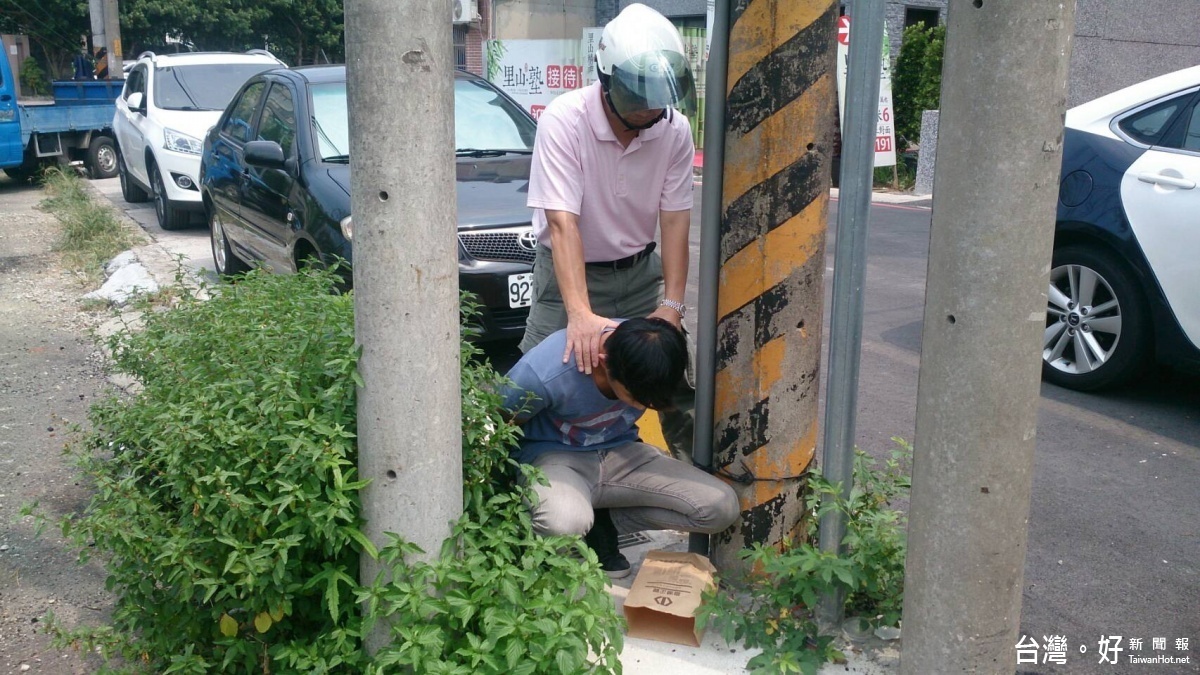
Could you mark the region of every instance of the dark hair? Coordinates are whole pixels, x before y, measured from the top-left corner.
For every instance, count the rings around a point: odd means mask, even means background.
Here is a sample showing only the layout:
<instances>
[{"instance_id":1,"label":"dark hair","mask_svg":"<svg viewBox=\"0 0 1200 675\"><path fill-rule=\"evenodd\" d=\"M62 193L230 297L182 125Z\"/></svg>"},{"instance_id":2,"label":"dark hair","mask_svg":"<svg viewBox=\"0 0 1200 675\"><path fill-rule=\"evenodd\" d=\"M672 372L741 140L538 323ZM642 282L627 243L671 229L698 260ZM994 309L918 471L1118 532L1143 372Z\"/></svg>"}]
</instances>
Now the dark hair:
<instances>
[{"instance_id":1,"label":"dark hair","mask_svg":"<svg viewBox=\"0 0 1200 675\"><path fill-rule=\"evenodd\" d=\"M638 318L624 321L613 332L605 344L606 362L609 377L627 388L634 399L652 409L661 410L673 407L672 398L684 375L687 357L686 341L682 332L667 321L657 318Z\"/></svg>"}]
</instances>

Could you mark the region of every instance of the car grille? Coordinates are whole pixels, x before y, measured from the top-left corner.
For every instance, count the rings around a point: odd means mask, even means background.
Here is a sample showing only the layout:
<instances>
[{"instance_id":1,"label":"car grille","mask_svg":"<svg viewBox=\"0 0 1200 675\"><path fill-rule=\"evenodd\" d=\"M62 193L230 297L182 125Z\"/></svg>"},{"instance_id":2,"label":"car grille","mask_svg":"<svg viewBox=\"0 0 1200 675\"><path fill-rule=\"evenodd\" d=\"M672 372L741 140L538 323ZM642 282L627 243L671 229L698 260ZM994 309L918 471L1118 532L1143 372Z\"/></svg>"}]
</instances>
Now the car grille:
<instances>
[{"instance_id":1,"label":"car grille","mask_svg":"<svg viewBox=\"0 0 1200 675\"><path fill-rule=\"evenodd\" d=\"M459 233L459 239L467 253L473 258L479 260L532 264L534 260L534 251L523 248L519 242L520 235L529 230L524 228L519 230L513 230Z\"/></svg>"},{"instance_id":2,"label":"car grille","mask_svg":"<svg viewBox=\"0 0 1200 675\"><path fill-rule=\"evenodd\" d=\"M492 310L492 316L493 320L498 327L502 329L524 328L529 311L528 308L517 308L505 310Z\"/></svg>"}]
</instances>

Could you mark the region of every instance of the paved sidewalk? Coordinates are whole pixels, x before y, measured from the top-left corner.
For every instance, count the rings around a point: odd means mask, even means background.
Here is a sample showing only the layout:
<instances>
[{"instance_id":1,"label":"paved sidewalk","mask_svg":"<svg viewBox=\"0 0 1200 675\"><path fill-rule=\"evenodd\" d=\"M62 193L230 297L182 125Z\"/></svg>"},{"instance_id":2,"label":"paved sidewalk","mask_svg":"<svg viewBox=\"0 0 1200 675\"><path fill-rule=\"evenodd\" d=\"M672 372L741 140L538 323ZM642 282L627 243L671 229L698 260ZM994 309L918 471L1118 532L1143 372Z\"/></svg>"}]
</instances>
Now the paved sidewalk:
<instances>
[{"instance_id":1,"label":"paved sidewalk","mask_svg":"<svg viewBox=\"0 0 1200 675\"><path fill-rule=\"evenodd\" d=\"M728 645L716 632L711 630L706 633L701 647L695 647L626 637L621 659L625 675L721 675L746 673L745 665L759 651L744 649L740 644ZM821 669L821 674L882 675L898 672L899 650L898 642L885 642L873 638L860 648L843 639L838 645L849 657L846 664L828 664ZM646 554L653 550L686 551L688 540L685 534L673 532L645 532L647 541L621 549L634 567L629 576L614 583L611 592L619 612L623 611L623 603Z\"/></svg>"}]
</instances>

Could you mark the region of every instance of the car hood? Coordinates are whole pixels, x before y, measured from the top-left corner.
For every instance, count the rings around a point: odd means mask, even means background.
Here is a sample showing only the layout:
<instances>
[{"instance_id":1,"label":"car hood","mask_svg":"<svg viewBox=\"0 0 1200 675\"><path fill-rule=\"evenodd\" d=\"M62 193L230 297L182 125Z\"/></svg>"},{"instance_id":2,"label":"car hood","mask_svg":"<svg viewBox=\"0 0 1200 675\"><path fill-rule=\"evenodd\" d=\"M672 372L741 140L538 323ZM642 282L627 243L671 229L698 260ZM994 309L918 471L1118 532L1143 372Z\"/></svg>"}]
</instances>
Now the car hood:
<instances>
[{"instance_id":1,"label":"car hood","mask_svg":"<svg viewBox=\"0 0 1200 675\"><path fill-rule=\"evenodd\" d=\"M456 163L457 208L458 228L463 230L530 224L532 211L526 206L531 158L526 155L512 155L498 158L461 158ZM350 167L334 165L328 168L328 175L350 196Z\"/></svg>"},{"instance_id":2,"label":"car hood","mask_svg":"<svg viewBox=\"0 0 1200 675\"><path fill-rule=\"evenodd\" d=\"M198 139L204 139L208 132L218 121L224 111L189 111L161 110L155 112L158 120L162 127L172 129Z\"/></svg>"}]
</instances>

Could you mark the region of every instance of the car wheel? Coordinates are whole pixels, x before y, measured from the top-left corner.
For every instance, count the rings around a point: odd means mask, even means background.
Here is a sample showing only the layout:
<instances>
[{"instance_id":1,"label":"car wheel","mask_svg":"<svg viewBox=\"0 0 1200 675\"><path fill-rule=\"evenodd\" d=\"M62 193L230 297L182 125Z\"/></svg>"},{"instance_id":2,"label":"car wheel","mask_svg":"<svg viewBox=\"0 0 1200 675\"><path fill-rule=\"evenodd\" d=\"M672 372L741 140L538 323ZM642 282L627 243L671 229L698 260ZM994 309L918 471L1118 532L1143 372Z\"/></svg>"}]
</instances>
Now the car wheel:
<instances>
[{"instance_id":1,"label":"car wheel","mask_svg":"<svg viewBox=\"0 0 1200 675\"><path fill-rule=\"evenodd\" d=\"M118 173L118 165L116 149L112 139L106 136L95 136L89 147L87 165L92 179L105 179L115 177Z\"/></svg>"},{"instance_id":2,"label":"car wheel","mask_svg":"<svg viewBox=\"0 0 1200 675\"><path fill-rule=\"evenodd\" d=\"M218 275L224 276L238 274L248 271L249 266L234 254L222 219L215 206L209 209L210 238L215 269Z\"/></svg>"},{"instance_id":3,"label":"car wheel","mask_svg":"<svg viewBox=\"0 0 1200 675\"><path fill-rule=\"evenodd\" d=\"M145 191L133 183L132 179L128 175L127 167L122 155L117 152L118 172L122 194L125 201L129 203L142 203L148 201L148 196Z\"/></svg>"},{"instance_id":4,"label":"car wheel","mask_svg":"<svg viewBox=\"0 0 1200 675\"><path fill-rule=\"evenodd\" d=\"M159 170L156 165L150 164L148 168L153 192L153 199L158 221L163 230L177 230L188 226L188 214L173 206L168 196Z\"/></svg>"},{"instance_id":5,"label":"car wheel","mask_svg":"<svg viewBox=\"0 0 1200 675\"><path fill-rule=\"evenodd\" d=\"M2 171L12 180L23 183L28 182L33 178L35 172L22 165L21 166L6 168Z\"/></svg>"},{"instance_id":6,"label":"car wheel","mask_svg":"<svg viewBox=\"0 0 1200 675\"><path fill-rule=\"evenodd\" d=\"M1116 385L1129 380L1142 371L1150 355L1151 344L1146 303L1127 266L1110 253L1094 247L1068 246L1055 251L1050 278L1048 306L1043 346L1043 376L1049 382L1072 389L1088 391Z\"/></svg>"}]
</instances>

